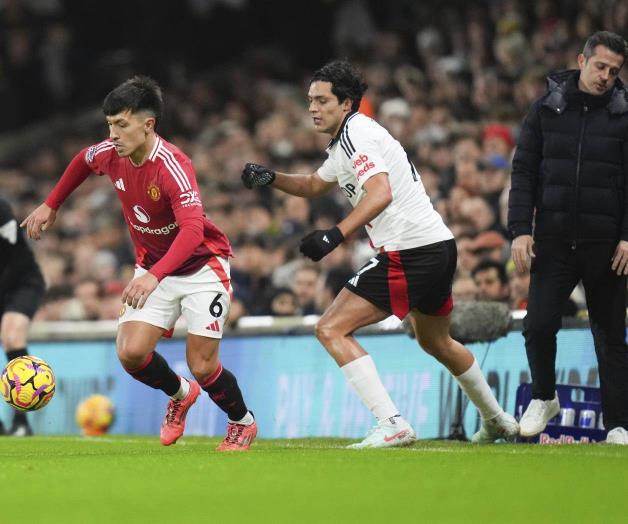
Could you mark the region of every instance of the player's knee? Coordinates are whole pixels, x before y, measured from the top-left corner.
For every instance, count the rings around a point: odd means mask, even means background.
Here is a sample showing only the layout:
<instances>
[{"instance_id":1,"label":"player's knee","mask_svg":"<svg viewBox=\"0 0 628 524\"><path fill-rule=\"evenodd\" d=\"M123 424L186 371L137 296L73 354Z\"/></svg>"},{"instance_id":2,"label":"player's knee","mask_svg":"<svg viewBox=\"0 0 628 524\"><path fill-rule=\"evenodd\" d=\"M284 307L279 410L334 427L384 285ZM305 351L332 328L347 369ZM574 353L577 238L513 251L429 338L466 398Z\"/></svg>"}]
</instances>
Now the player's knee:
<instances>
[{"instance_id":1,"label":"player's knee","mask_svg":"<svg viewBox=\"0 0 628 524\"><path fill-rule=\"evenodd\" d=\"M417 340L422 349L427 353L438 359L441 356L447 353L450 347L450 343L449 343L451 339L440 337L419 336Z\"/></svg>"},{"instance_id":2,"label":"player's knee","mask_svg":"<svg viewBox=\"0 0 628 524\"><path fill-rule=\"evenodd\" d=\"M339 332L338 331L331 321L323 317L316 323L315 329L315 335L319 341L323 344L330 341L339 336Z\"/></svg>"},{"instance_id":3,"label":"player's knee","mask_svg":"<svg viewBox=\"0 0 628 524\"><path fill-rule=\"evenodd\" d=\"M117 345L117 354L120 361L125 368L130 369L138 367L145 361L147 356L150 351L146 349L146 345L138 341L130 340L118 340Z\"/></svg>"},{"instance_id":4,"label":"player's knee","mask_svg":"<svg viewBox=\"0 0 628 524\"><path fill-rule=\"evenodd\" d=\"M217 360L215 362L206 360L193 362L188 364L190 371L197 382L202 383L206 382L216 371L218 369L219 363Z\"/></svg>"}]
</instances>

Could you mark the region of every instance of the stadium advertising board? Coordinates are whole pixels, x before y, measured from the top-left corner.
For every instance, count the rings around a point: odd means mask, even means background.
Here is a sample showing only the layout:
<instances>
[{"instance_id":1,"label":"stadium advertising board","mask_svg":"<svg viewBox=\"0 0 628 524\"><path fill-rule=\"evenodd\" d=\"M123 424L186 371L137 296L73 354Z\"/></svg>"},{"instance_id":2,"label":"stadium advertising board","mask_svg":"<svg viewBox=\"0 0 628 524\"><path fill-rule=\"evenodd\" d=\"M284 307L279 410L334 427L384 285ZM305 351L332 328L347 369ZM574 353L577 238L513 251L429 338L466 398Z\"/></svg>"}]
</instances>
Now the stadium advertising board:
<instances>
[{"instance_id":1,"label":"stadium advertising board","mask_svg":"<svg viewBox=\"0 0 628 524\"><path fill-rule=\"evenodd\" d=\"M261 437L272 438L317 436L362 437L373 423L372 417L349 387L340 371L312 335L225 338L221 346L222 363L236 374L244 394L257 418ZM137 383L123 371L116 357L113 342L32 343L31 353L47 360L53 368L57 378L57 391L53 400L46 408L29 416L36 434L79 433L73 417L80 400L94 393L106 394L116 405L116 419L111 431L115 433L138 434L158 434L166 403L165 395ZM383 381L403 414L414 426L420 439L448 436L454 415L456 400L456 383L445 369L431 357L418 349L415 341L402 334L363 336L361 342L374 358ZM523 381L528 381L529 374L521 332L513 332L491 345L482 368L499 401L509 412L514 413L516 387ZM558 336L557 378L559 382L598 386L597 368L590 331L583 329L561 330ZM203 394L188 416L186 435L223 435L226 416ZM178 373L188 376L184 355L184 340L171 340L160 343L159 350ZM478 422L476 411L471 405L465 412L465 428L468 436L476 430ZM487 344L470 345L479 363L484 358ZM1 417L8 421L8 406L2 405Z\"/></svg>"}]
</instances>

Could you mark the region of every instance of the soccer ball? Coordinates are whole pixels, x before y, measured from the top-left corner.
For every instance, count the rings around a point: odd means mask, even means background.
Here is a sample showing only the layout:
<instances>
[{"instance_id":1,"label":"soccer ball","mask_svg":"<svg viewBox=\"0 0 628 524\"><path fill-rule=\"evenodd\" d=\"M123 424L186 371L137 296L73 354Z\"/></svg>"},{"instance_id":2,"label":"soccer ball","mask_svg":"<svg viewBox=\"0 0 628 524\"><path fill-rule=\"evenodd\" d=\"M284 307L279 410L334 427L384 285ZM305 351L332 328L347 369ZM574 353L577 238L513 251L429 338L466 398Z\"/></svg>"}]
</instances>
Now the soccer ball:
<instances>
[{"instance_id":1,"label":"soccer ball","mask_svg":"<svg viewBox=\"0 0 628 524\"><path fill-rule=\"evenodd\" d=\"M113 422L114 418L114 404L104 395L95 394L85 399L78 405L75 418L78 425L82 430L83 434L89 436L97 436L105 434Z\"/></svg>"},{"instance_id":2,"label":"soccer ball","mask_svg":"<svg viewBox=\"0 0 628 524\"><path fill-rule=\"evenodd\" d=\"M0 378L0 390L5 401L14 408L21 411L34 411L46 406L53 396L55 391L55 378L51 367L44 360L28 355L12 359L4 369Z\"/></svg>"}]
</instances>

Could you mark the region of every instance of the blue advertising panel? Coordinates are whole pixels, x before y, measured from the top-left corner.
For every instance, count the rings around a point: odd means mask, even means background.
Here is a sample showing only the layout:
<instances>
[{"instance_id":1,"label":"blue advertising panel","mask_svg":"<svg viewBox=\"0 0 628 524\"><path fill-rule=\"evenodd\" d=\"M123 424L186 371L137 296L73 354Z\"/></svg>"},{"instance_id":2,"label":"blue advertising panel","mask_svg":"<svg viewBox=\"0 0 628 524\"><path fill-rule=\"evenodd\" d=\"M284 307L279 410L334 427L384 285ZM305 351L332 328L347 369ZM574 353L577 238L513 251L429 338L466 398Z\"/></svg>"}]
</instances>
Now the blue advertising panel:
<instances>
[{"instance_id":1,"label":"blue advertising panel","mask_svg":"<svg viewBox=\"0 0 628 524\"><path fill-rule=\"evenodd\" d=\"M347 384L342 373L312 335L225 338L221 345L221 362L237 376L247 403L258 421L260 437L275 438L317 436L362 437L375 421ZM85 397L94 393L105 394L115 403L117 416L111 432L130 434L158 434L167 399L164 394L135 381L123 371L117 359L113 342L31 343L30 352L48 361L54 369L57 379L57 390L51 403L44 409L29 415L35 431L40 434L79 433L74 421L75 406ZM360 341L374 359L384 383L402 413L414 425L420 439L448 436L454 416L457 386L455 381L444 367L420 349L414 340L403 334L360 336ZM529 381L529 372L521 332L511 332L508 336L490 344L470 345L499 401L509 412L514 413L516 387L521 383ZM561 330L558 336L557 378L559 382L598 386L597 366L590 331L585 329ZM202 395L188 415L186 430L187 435L224 435L226 417L206 396ZM182 339L161 342L158 349L177 373L190 377L185 360L185 343ZM466 410L465 429L470 435L478 426L477 412L471 404ZM0 418L9 423L10 408L2 403Z\"/></svg>"}]
</instances>

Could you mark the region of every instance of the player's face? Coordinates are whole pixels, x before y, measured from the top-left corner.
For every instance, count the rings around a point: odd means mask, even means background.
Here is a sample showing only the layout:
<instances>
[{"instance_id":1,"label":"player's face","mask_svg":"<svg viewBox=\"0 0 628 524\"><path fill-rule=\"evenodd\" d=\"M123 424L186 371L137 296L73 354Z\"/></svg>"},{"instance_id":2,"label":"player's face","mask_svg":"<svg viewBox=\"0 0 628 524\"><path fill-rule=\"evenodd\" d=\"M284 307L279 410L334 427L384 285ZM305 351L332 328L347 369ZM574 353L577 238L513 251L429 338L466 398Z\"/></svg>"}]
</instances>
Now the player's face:
<instances>
[{"instance_id":1,"label":"player's face","mask_svg":"<svg viewBox=\"0 0 628 524\"><path fill-rule=\"evenodd\" d=\"M119 156L124 157L131 157L132 161L142 160L145 156L149 154L148 147L148 138L154 129L155 118L144 112L133 113L128 110L111 116L107 116L106 118L109 129L109 135Z\"/></svg>"},{"instance_id":2,"label":"player's face","mask_svg":"<svg viewBox=\"0 0 628 524\"><path fill-rule=\"evenodd\" d=\"M311 83L308 93L309 111L313 120L314 126L317 132L329 134L335 136L341 125L346 114L350 112L352 103L350 99L346 99L341 103L336 96L332 92L332 86L331 82L315 81Z\"/></svg>"},{"instance_id":3,"label":"player's face","mask_svg":"<svg viewBox=\"0 0 628 524\"><path fill-rule=\"evenodd\" d=\"M592 95L600 96L612 88L623 64L624 60L623 56L612 51L603 45L599 45L594 48L594 54L587 59L582 53L578 57L578 63L580 70L580 75L579 88L583 91Z\"/></svg>"}]
</instances>

